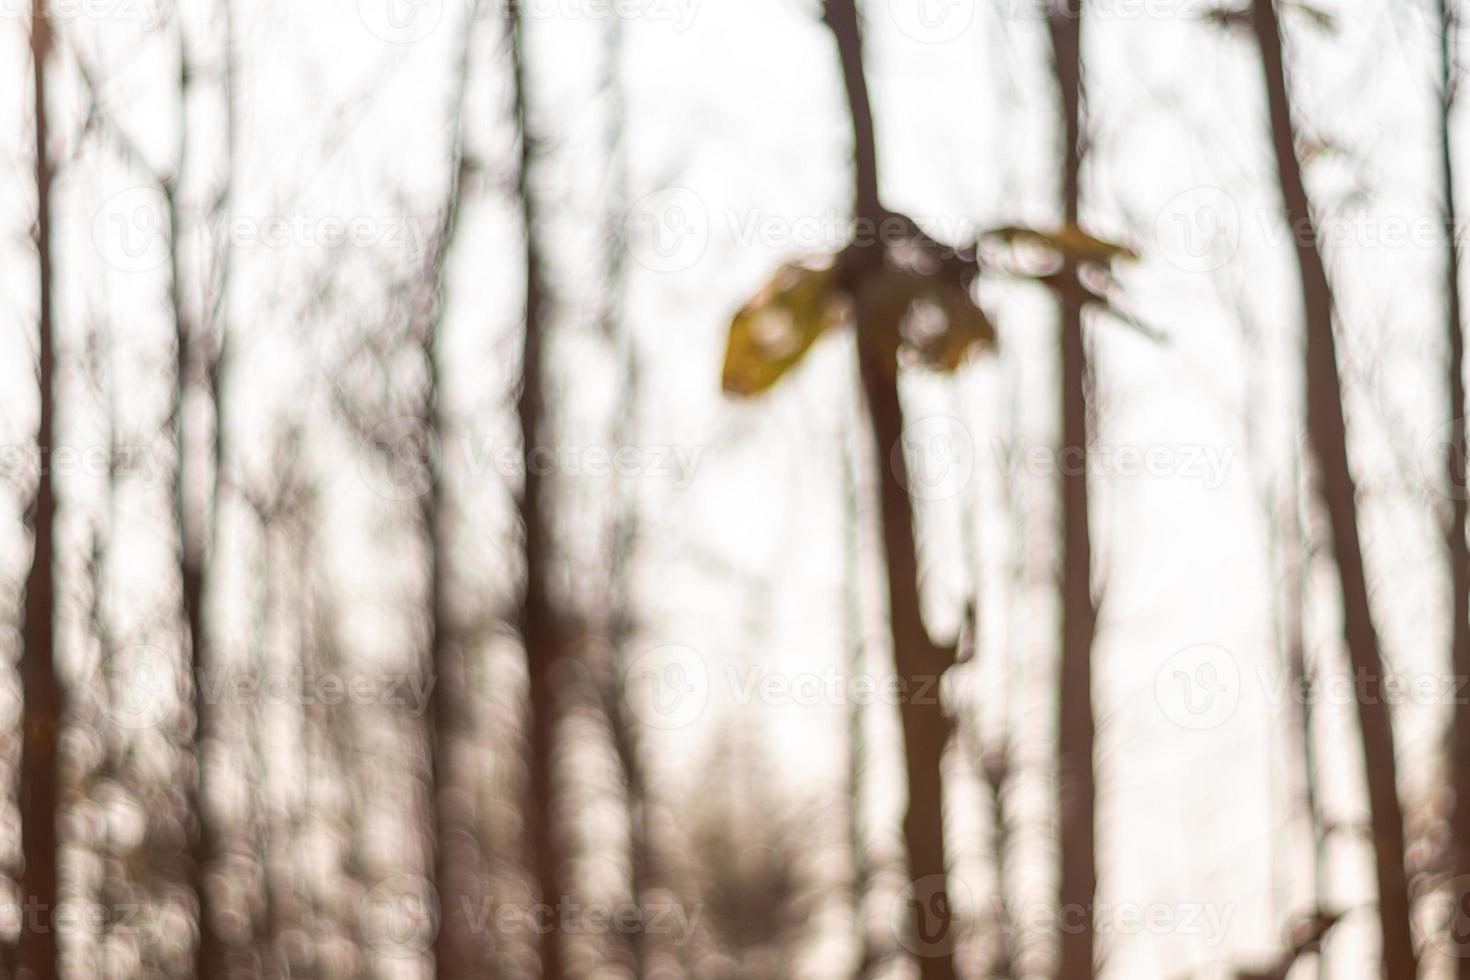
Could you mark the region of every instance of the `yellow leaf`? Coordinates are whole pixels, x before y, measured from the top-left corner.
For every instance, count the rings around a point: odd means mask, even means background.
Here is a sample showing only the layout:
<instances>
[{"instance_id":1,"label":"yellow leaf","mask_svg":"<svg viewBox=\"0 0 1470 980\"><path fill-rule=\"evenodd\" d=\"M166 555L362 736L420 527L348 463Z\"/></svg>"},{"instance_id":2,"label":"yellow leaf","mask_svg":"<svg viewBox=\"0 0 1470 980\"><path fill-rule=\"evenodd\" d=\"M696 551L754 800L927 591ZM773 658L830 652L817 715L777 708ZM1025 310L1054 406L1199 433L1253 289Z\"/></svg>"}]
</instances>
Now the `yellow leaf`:
<instances>
[{"instance_id":1,"label":"yellow leaf","mask_svg":"<svg viewBox=\"0 0 1470 980\"><path fill-rule=\"evenodd\" d=\"M821 335L841 323L847 309L843 294L836 288L836 269L786 264L735 316L731 324L723 371L723 389L732 395L749 396L768 390L801 359Z\"/></svg>"},{"instance_id":2,"label":"yellow leaf","mask_svg":"<svg viewBox=\"0 0 1470 980\"><path fill-rule=\"evenodd\" d=\"M1097 238L1074 225L1069 225L1060 229L1045 231L1022 226L1005 226L988 232L987 237L996 238L1008 245L1025 244L1043 247L1078 262L1110 262L1117 259L1134 260L1138 258L1137 252L1127 245Z\"/></svg>"}]
</instances>

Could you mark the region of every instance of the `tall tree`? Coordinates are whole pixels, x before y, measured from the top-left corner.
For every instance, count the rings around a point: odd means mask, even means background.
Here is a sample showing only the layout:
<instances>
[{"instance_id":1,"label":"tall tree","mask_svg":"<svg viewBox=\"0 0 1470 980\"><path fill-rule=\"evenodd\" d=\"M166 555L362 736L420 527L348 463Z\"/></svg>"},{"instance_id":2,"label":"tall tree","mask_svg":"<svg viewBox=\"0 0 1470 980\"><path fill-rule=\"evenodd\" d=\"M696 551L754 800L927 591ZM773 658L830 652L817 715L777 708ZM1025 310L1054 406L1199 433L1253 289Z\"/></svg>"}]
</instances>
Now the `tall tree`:
<instances>
[{"instance_id":1,"label":"tall tree","mask_svg":"<svg viewBox=\"0 0 1470 980\"><path fill-rule=\"evenodd\" d=\"M607 548L609 562L605 627L607 646L602 663L594 664L601 710L621 772L628 836L629 892L640 913L640 926L625 937L624 952L635 977L647 976L656 951L649 928L651 896L659 881L651 822L652 803L635 720L629 704L625 673L629 644L638 626L632 583L639 532L638 503L630 477L613 475ZM627 121L628 95L623 73L627 35L621 17L609 18L605 39L603 93L608 105L606 124L608 169L604 330L619 362L618 403L612 429L613 447L638 445L640 382L640 354L634 321L627 314L627 252L624 230L627 217L629 181Z\"/></svg>"},{"instance_id":2,"label":"tall tree","mask_svg":"<svg viewBox=\"0 0 1470 980\"><path fill-rule=\"evenodd\" d=\"M1094 938L1093 905L1097 883L1095 843L1096 787L1094 767L1095 723L1092 700L1092 652L1097 618L1092 579L1092 550L1088 492L1090 367L1082 320L1084 296L1075 259L1065 254L1058 293L1060 305L1060 363L1061 465L1059 473L1062 516L1061 589L1061 639L1058 687L1057 746L1057 808L1060 867L1056 902L1065 922L1081 925L1060 930L1056 980L1089 980L1094 974ZM1068 228L1077 228L1080 220L1080 176L1083 151L1082 112L1082 0L1059 0L1049 6L1047 21L1062 112L1063 142L1061 181L1063 219Z\"/></svg>"},{"instance_id":3,"label":"tall tree","mask_svg":"<svg viewBox=\"0 0 1470 980\"><path fill-rule=\"evenodd\" d=\"M519 151L515 190L521 221L525 302L521 373L516 409L521 440L523 483L517 504L523 538L524 580L516 619L525 652L528 683L528 786L523 814L539 902L552 910L539 933L541 980L561 980L564 974L559 909L563 893L555 745L560 706L554 671L566 639L549 586L554 560L550 518L546 510L548 482L537 459L540 448L548 444L546 394L546 322L548 306L540 239L539 212L531 183L538 160L538 144L529 127L525 26L528 19L520 4L506 5L511 62L512 110Z\"/></svg>"},{"instance_id":4,"label":"tall tree","mask_svg":"<svg viewBox=\"0 0 1470 980\"><path fill-rule=\"evenodd\" d=\"M911 475L906 455L906 422L899 390L900 360L941 373L954 372L976 350L992 349L996 333L972 294L980 270L973 250L935 241L908 216L885 209L880 200L874 121L863 64L862 28L854 0L826 0L823 18L836 43L853 130L854 206L853 237L841 251L812 265L788 265L733 318L725 360L725 391L747 397L767 390L795 365L825 331L851 322L873 456L887 584L886 608L899 700L907 795L903 834L910 880L903 945L917 958L920 980L954 980L956 912L951 904L944 834L942 759L954 727L941 698L941 678L956 659L956 643L937 643L929 633L921 608ZM940 318L913 316L918 307Z\"/></svg>"},{"instance_id":5,"label":"tall tree","mask_svg":"<svg viewBox=\"0 0 1470 980\"><path fill-rule=\"evenodd\" d=\"M466 164L464 117L470 74L470 55L478 4L471 5L455 70L450 117L451 139L447 188L428 256L425 275L415 290L412 330L427 377L418 407L418 465L426 481L426 491L419 499L419 522L428 553L427 617L427 668L433 684L424 721L429 749L429 800L431 807L431 873L440 914L433 944L435 977L444 980L484 975L485 962L476 956L465 919L466 876L477 877L480 854L474 846L470 816L456 802L467 795L454 785L453 750L462 725L455 696L460 687L446 680L454 672L448 598L451 531L443 474L434 453L446 441L448 421L444 411L442 329L447 307L446 271L458 230L464 194L463 174Z\"/></svg>"},{"instance_id":6,"label":"tall tree","mask_svg":"<svg viewBox=\"0 0 1470 980\"><path fill-rule=\"evenodd\" d=\"M862 28L854 0L827 0L824 19L837 45L854 135L854 214L860 237L843 253L838 272L843 286L856 300L856 345L858 367L875 454L883 551L887 575L887 608L895 672L912 694L938 678L955 662L955 648L935 642L925 625L920 600L914 512L903 442L906 425L894 359L896 322L885 317L873 289L886 270L882 242L866 240L894 218L881 206L874 121L863 62ZM911 885L909 926L922 980L955 979L953 911L950 900L943 819L944 793L941 762L953 725L938 698L903 697L899 717L903 734L907 797L903 829Z\"/></svg>"},{"instance_id":7,"label":"tall tree","mask_svg":"<svg viewBox=\"0 0 1470 980\"><path fill-rule=\"evenodd\" d=\"M1452 116L1456 96L1458 68L1455 55L1456 22L1447 0L1437 0L1440 25L1439 150L1443 218L1446 231L1445 297L1446 369L1449 427L1445 462L1450 514L1444 530L1451 585L1450 664L1453 677L1470 678L1470 544L1467 540L1467 520L1470 516L1470 481L1466 463L1470 454L1465 413L1465 344L1460 285L1462 258L1455 199ZM1454 803L1452 826L1454 876L1459 889L1470 872L1470 704L1462 701L1453 708L1451 765ZM1457 980L1470 980L1470 957L1459 956L1455 968Z\"/></svg>"},{"instance_id":8,"label":"tall tree","mask_svg":"<svg viewBox=\"0 0 1470 980\"><path fill-rule=\"evenodd\" d=\"M208 459L222 443L219 385L223 335L205 336L222 322L228 241L219 243L220 266L216 281L203 288L200 309L192 311L185 295L185 205L182 182L190 151L189 102L195 76L182 5L172 11L178 36L179 84L177 91L178 139L172 171L156 180L164 198L168 236L168 291L175 336L175 369L169 422L175 447L172 493L182 605L192 689L193 736L191 745L194 771L187 795L193 827L189 868L197 909L198 938L195 950L195 972L203 980L224 975L226 950L214 912L208 877L219 856L221 836L208 810L209 751L213 719L207 697L210 641L205 611L211 555L211 534L217 527L220 458ZM224 67L227 142L232 155L234 130L231 10L222 6L226 21ZM189 408L195 394L203 395L216 431L211 443L202 443L189 421ZM204 488L200 499L192 499L191 486ZM228 182L218 199L222 207L229 194ZM203 466L203 479L192 478L197 466ZM227 182L233 160L226 159Z\"/></svg>"},{"instance_id":9,"label":"tall tree","mask_svg":"<svg viewBox=\"0 0 1470 980\"><path fill-rule=\"evenodd\" d=\"M1397 791L1393 728L1389 704L1384 695L1385 670L1378 633L1370 604L1360 535L1356 485L1349 463L1346 425L1334 330L1334 295L1327 273L1298 154L1285 68L1280 21L1274 0L1251 0L1251 22L1260 52L1278 181L1299 274L1305 333L1304 354L1306 425L1317 499L1326 511L1341 596L1343 637L1354 676L1359 728L1367 784L1382 936L1382 972L1386 980L1413 980L1417 966L1410 921L1411 907L1405 859L1404 817Z\"/></svg>"},{"instance_id":10,"label":"tall tree","mask_svg":"<svg viewBox=\"0 0 1470 980\"><path fill-rule=\"evenodd\" d=\"M33 557L25 585L24 614L20 668L24 704L19 794L24 865L20 882L20 898L24 912L18 950L19 976L35 980L55 980L59 975L57 933L51 921L58 899L57 861L60 767L58 739L63 713L63 694L54 668L54 578L55 498L50 455L55 427L55 344L53 314L52 165L49 155L46 65L53 42L45 0L33 0L30 39L33 68L36 210L34 237L37 253L39 423L36 440L40 463L36 490L25 520L34 537Z\"/></svg>"}]
</instances>

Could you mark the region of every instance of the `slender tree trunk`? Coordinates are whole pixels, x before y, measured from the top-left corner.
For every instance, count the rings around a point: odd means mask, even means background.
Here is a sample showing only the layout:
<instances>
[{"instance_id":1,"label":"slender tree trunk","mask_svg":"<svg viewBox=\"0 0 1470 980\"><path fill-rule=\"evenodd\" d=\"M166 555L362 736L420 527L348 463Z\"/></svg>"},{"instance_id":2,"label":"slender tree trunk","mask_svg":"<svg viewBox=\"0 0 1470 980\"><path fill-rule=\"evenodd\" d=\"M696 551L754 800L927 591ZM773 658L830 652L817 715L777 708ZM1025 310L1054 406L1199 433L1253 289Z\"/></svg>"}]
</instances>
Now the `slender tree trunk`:
<instances>
[{"instance_id":1,"label":"slender tree trunk","mask_svg":"<svg viewBox=\"0 0 1470 980\"><path fill-rule=\"evenodd\" d=\"M954 660L954 650L934 643L923 621L919 591L913 509L902 442L905 421L897 383L897 366L872 336L868 313L860 304L857 316L857 360L874 447L887 581L888 612L895 671L908 695L900 704L908 800L902 828L911 880L909 948L917 954L920 980L951 980L955 979L953 912L949 899L943 820L942 756L953 729L938 696L938 679ZM879 228L885 215L878 194L878 170L873 118L863 63L861 28L854 0L827 0L824 18L837 44L854 132L855 216L862 227ZM883 266L882 251L870 246L850 253L843 275L853 295L861 295L863 283Z\"/></svg>"},{"instance_id":2,"label":"slender tree trunk","mask_svg":"<svg viewBox=\"0 0 1470 980\"><path fill-rule=\"evenodd\" d=\"M1300 768L1300 782L1295 802L1307 827L1313 849L1313 907L1321 911L1327 899L1326 837L1317 788L1316 751L1313 730L1313 672L1306 655L1305 594L1306 548L1299 516L1299 474L1294 466L1290 491L1270 516L1283 579L1279 595L1281 635L1289 691L1293 694L1290 710L1296 733L1297 764ZM1325 976L1324 955L1319 948L1316 959L1317 976Z\"/></svg>"},{"instance_id":3,"label":"slender tree trunk","mask_svg":"<svg viewBox=\"0 0 1470 980\"><path fill-rule=\"evenodd\" d=\"M435 976L440 980L467 980L484 976L488 964L477 953L465 916L465 902L472 898L465 881L477 881L482 858L473 833L473 816L468 810L469 794L454 784L453 751L462 727L456 697L461 685L455 683L447 597L451 571L448 560L451 532L442 473L434 451L449 438L444 410L442 332L447 300L446 271L457 235L463 199L464 111L470 72L470 47L477 10L472 6L462 43L451 113L452 138L449 183L422 290L417 299L418 334L427 375L420 416L422 455L418 462L427 480L427 490L420 500L419 519L428 549L429 571L427 594L428 641L427 666L433 685L424 722L430 761L428 795L431 808L431 874L440 916L433 942Z\"/></svg>"},{"instance_id":4,"label":"slender tree trunk","mask_svg":"<svg viewBox=\"0 0 1470 980\"><path fill-rule=\"evenodd\" d=\"M847 755L847 841L852 875L849 890L849 901L853 918L853 938L856 954L854 978L862 980L871 974L878 960L878 951L869 938L866 905L873 875L865 838L866 743L865 732L866 708L861 699L853 698L847 706L846 731ZM854 430L853 437L841 442L844 521L843 579L848 677L862 677L867 669L862 610L861 506L862 490L857 457L861 450L862 441ZM853 430L850 420L843 428Z\"/></svg>"},{"instance_id":5,"label":"slender tree trunk","mask_svg":"<svg viewBox=\"0 0 1470 980\"><path fill-rule=\"evenodd\" d=\"M38 260L38 372L40 415L37 439L40 464L35 496L26 520L34 536L34 554L25 586L24 615L20 669L24 703L19 796L24 866L20 882L20 899L24 912L18 948L19 976L31 980L55 980L59 975L57 935L51 919L58 900L57 860L60 763L57 750L64 705L53 661L55 600L53 563L55 502L50 455L55 424L53 306L51 164L48 154L46 63L52 43L44 0L33 0L30 41L33 63L35 129L36 241Z\"/></svg>"},{"instance_id":6,"label":"slender tree trunk","mask_svg":"<svg viewBox=\"0 0 1470 980\"><path fill-rule=\"evenodd\" d=\"M637 500L629 479L614 475L608 548L607 651L598 685L602 711L621 772L628 832L629 890L640 916L640 927L625 938L625 955L635 977L647 977L655 950L647 928L653 911L648 904L658 881L649 820L650 799L635 722L630 716L624 674L628 644L637 627L630 580L638 532ZM615 448L637 444L640 377L638 345L633 325L626 315L626 250L622 240L628 192L627 99L623 73L625 30L621 18L613 17L608 22L603 85L609 105L607 123L609 173L605 329L619 360L621 382L613 438Z\"/></svg>"},{"instance_id":7,"label":"slender tree trunk","mask_svg":"<svg viewBox=\"0 0 1470 980\"><path fill-rule=\"evenodd\" d=\"M1089 980L1094 974L1094 937L1093 906L1097 883L1095 843L1096 789L1094 767L1095 722L1092 701L1092 649L1096 626L1096 608L1092 591L1092 556L1088 485L1090 369L1082 324L1081 290L1060 290L1061 450L1060 485L1063 541L1061 577L1062 620L1057 729L1057 775L1060 871L1057 896L1060 930L1056 980ZM1056 81L1061 99L1064 136L1062 182L1064 220L1070 226L1078 225L1080 214L1080 178L1082 151L1081 0L1065 0L1065 6L1051 11L1048 18ZM1077 266L1068 258L1062 273L1067 283L1076 281Z\"/></svg>"},{"instance_id":8,"label":"slender tree trunk","mask_svg":"<svg viewBox=\"0 0 1470 980\"><path fill-rule=\"evenodd\" d=\"M1470 678L1470 547L1466 535L1470 506L1467 464L1470 448L1467 439L1464 372L1465 346L1460 288L1461 253L1455 196L1451 117L1454 105L1457 67L1454 56L1455 23L1445 0L1437 4L1441 22L1440 135L1439 145L1444 219L1447 237L1445 274L1448 414L1451 421L1446 456L1447 487L1450 498L1450 519L1445 530L1451 589L1451 673L1458 678ZM1455 803L1453 812L1454 874L1460 889L1470 872L1470 703L1460 702L1453 707L1451 764ZM1459 980L1470 980L1470 956L1458 956L1454 973Z\"/></svg>"},{"instance_id":9,"label":"slender tree trunk","mask_svg":"<svg viewBox=\"0 0 1470 980\"><path fill-rule=\"evenodd\" d=\"M561 980L564 974L559 908L563 895L555 759L555 739L560 708L553 671L562 654L563 637L548 586L554 549L546 507L547 482L536 460L537 448L547 444L545 390L545 318L547 301L540 248L537 207L530 182L537 155L537 145L528 126L524 17L519 4L511 4L507 10L512 66L513 110L520 152L516 191L522 219L525 287L525 317L521 383L517 401L524 479L518 505L524 538L525 583L516 622L525 648L528 682L528 784L524 818L539 901L551 911L539 936L541 980Z\"/></svg>"},{"instance_id":10,"label":"slender tree trunk","mask_svg":"<svg viewBox=\"0 0 1470 980\"><path fill-rule=\"evenodd\" d=\"M1396 764L1391 714L1384 693L1384 664L1369 601L1358 523L1356 487L1349 464L1346 427L1334 332L1334 300L1318 241L1296 148L1284 66L1280 23L1273 0L1252 0L1253 23L1261 55L1279 183L1300 275L1305 329L1305 390L1308 439L1316 472L1315 487L1328 516L1341 593L1344 639L1354 676L1370 809L1382 937L1382 971L1386 980L1413 980L1416 970L1405 859L1404 820L1396 786Z\"/></svg>"},{"instance_id":11,"label":"slender tree trunk","mask_svg":"<svg viewBox=\"0 0 1470 980\"><path fill-rule=\"evenodd\" d=\"M212 371L196 344L196 330L183 295L182 206L180 183L187 161L190 128L187 117L191 74L183 11L175 10L179 40L179 141L173 173L162 181L169 232L169 295L175 330L175 375L170 423L175 445L172 487L182 603L192 689L194 776L187 794L193 827L189 867L191 888L197 903L198 940L195 951L195 971L200 980L211 980L224 974L224 946L215 923L207 878L218 854L218 834L208 813L207 792L211 713L206 697L209 648L203 605L206 592L207 556L206 528L210 522L203 511L213 506L208 500L196 514L189 498L193 434L187 419L189 396Z\"/></svg>"}]
</instances>

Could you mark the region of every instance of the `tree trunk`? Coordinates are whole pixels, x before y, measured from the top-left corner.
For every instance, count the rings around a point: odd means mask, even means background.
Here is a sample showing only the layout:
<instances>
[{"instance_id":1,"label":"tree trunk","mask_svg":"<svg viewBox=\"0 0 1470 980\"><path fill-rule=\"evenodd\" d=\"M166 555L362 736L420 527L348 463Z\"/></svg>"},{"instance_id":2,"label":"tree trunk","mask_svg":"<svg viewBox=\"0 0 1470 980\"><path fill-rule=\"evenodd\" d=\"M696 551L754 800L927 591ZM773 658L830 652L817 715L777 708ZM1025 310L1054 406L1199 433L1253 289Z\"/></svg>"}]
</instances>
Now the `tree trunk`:
<instances>
[{"instance_id":1,"label":"tree trunk","mask_svg":"<svg viewBox=\"0 0 1470 980\"><path fill-rule=\"evenodd\" d=\"M536 156L536 143L529 130L524 35L525 19L519 5L511 4L507 11L511 41L513 109L520 151L516 191L522 219L525 289L525 319L521 383L516 405L521 439L524 482L517 506L524 536L525 581L516 623L525 649L528 680L528 783L524 819L539 902L550 910L539 938L541 980L561 980L564 975L559 918L562 897L560 842L556 829L558 810L555 770L555 739L560 706L553 671L561 655L562 634L548 587L554 546L545 509L546 481L535 457L537 448L546 445L544 322L546 300L536 206L530 179Z\"/></svg>"},{"instance_id":2,"label":"tree trunk","mask_svg":"<svg viewBox=\"0 0 1470 980\"><path fill-rule=\"evenodd\" d=\"M20 670L24 702L19 794L24 865L19 886L23 913L18 952L19 976L35 980L55 980L59 975L57 935L51 919L58 900L57 860L60 763L57 751L64 704L53 661L55 600L53 560L55 501L50 459L55 419L51 197L52 169L48 154L48 126L45 66L52 42L44 0L33 0L30 42L33 61L37 209L35 238L38 258L38 373L40 414L37 441L40 465L35 496L26 521L34 535L34 554L25 585L24 616Z\"/></svg>"},{"instance_id":3,"label":"tree trunk","mask_svg":"<svg viewBox=\"0 0 1470 980\"><path fill-rule=\"evenodd\" d=\"M1470 678L1470 546L1465 533L1470 512L1470 488L1467 484L1467 441L1464 370L1465 348L1460 287L1461 252L1455 199L1451 117L1455 95L1454 23L1444 0L1437 4L1441 26L1440 129L1439 142L1444 221L1447 237L1445 278L1448 412L1450 430L1446 448L1446 487L1450 502L1450 518L1445 531L1451 590L1451 673L1458 678ZM1470 703L1461 700L1453 708L1451 761L1454 804L1452 823L1454 850L1455 901L1457 909L1470 876ZM1460 980L1470 980L1470 956L1461 955L1456 959L1455 976Z\"/></svg>"},{"instance_id":4,"label":"tree trunk","mask_svg":"<svg viewBox=\"0 0 1470 980\"><path fill-rule=\"evenodd\" d=\"M920 980L951 980L955 979L953 910L950 904L943 827L942 756L953 728L940 700L938 682L955 653L932 642L922 618L912 504L902 440L905 424L897 379L897 364L873 340L867 313L860 305L857 315L857 359L873 439L887 580L889 622L895 669L905 694L900 705L908 798L903 828L911 885L908 948L917 956ZM878 171L873 118L863 66L861 28L854 0L828 0L824 16L837 44L854 131L855 215L861 227L878 228L885 215L878 196ZM867 277L882 268L883 254L872 246L854 251L843 274L848 288L858 296Z\"/></svg>"},{"instance_id":5,"label":"tree trunk","mask_svg":"<svg viewBox=\"0 0 1470 980\"><path fill-rule=\"evenodd\" d=\"M190 858L190 884L197 903L198 940L195 951L195 973L200 980L212 980L224 974L224 946L213 917L207 876L218 855L218 836L207 811L207 752L211 711L206 699L209 650L203 611L207 569L206 519L202 509L193 514L188 491L192 454L191 433L186 417L189 397L201 380L212 375L212 369L199 361L194 325L190 319L183 294L182 220L179 182L186 168L190 127L187 120L191 70L182 12L176 12L180 62L178 111L180 116L177 157L172 175L162 181L169 232L169 297L175 332L175 370L170 421L175 447L172 489L182 608L192 686L194 777L186 794L194 824Z\"/></svg>"},{"instance_id":6,"label":"tree trunk","mask_svg":"<svg viewBox=\"0 0 1470 980\"><path fill-rule=\"evenodd\" d=\"M1056 980L1089 980L1094 974L1094 934L1093 909L1097 880L1095 844L1096 789L1094 767L1095 723L1092 702L1092 651L1096 622L1091 573L1092 555L1087 476L1090 441L1088 430L1090 369L1083 331L1081 289L1060 290L1060 383L1061 444L1060 489L1062 508L1061 600L1062 612L1057 729L1057 800L1060 868L1057 897L1060 929ZM1048 26L1053 50L1055 77L1061 100L1064 133L1062 183L1064 221L1070 226L1078 225L1080 214L1080 176L1082 149L1081 1L1067 0L1065 8L1049 13ZM1076 282L1077 265L1068 258L1063 267L1064 283Z\"/></svg>"},{"instance_id":7,"label":"tree trunk","mask_svg":"<svg viewBox=\"0 0 1470 980\"><path fill-rule=\"evenodd\" d=\"M454 750L461 728L455 665L451 663L452 641L447 597L451 574L448 559L451 536L442 474L436 452L449 438L443 409L441 333L447 306L447 267L457 236L463 199L464 115L470 72L470 47L478 8L472 5L462 41L451 111L451 139L448 187L416 304L416 332L427 377L419 414L419 467L428 484L419 502L419 522L429 556L425 614L428 622L426 667L433 685L424 724L429 760L427 796L430 807L430 875L439 915L432 945L435 977L439 980L467 980L486 976L490 968L471 934L465 905L476 896L466 882L478 882L483 863L468 802L469 794L455 785Z\"/></svg>"},{"instance_id":8,"label":"tree trunk","mask_svg":"<svg viewBox=\"0 0 1470 980\"><path fill-rule=\"evenodd\" d=\"M1347 437L1333 323L1334 303L1295 146L1295 131L1290 112L1279 19L1272 0L1252 0L1253 23L1261 54L1278 179L1300 274L1305 330L1305 391L1308 441L1316 471L1314 485L1328 516L1341 593L1344 639L1354 677L1370 809L1382 937L1382 970L1386 980L1414 980L1416 961L1410 922L1410 902L1405 862L1404 821L1396 786L1396 765L1391 715L1384 693L1384 663L1370 606L1358 526L1356 488L1348 460Z\"/></svg>"}]
</instances>

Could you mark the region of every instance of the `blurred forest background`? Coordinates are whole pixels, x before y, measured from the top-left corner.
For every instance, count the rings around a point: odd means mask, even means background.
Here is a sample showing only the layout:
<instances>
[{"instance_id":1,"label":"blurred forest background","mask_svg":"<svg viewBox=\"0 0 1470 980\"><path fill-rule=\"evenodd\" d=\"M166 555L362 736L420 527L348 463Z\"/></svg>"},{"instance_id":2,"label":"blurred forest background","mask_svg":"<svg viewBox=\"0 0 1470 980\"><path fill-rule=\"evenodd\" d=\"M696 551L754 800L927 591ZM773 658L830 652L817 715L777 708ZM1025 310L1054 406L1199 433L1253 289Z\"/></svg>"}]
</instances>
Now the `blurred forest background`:
<instances>
[{"instance_id":1,"label":"blurred forest background","mask_svg":"<svg viewBox=\"0 0 1470 980\"><path fill-rule=\"evenodd\" d=\"M1470 562L1459 227L1461 33L1453 0L212 0L0 0L0 597L0 767L0 975L21 978L496 978L536 980L843 978L1470 979Z\"/></svg>"}]
</instances>

